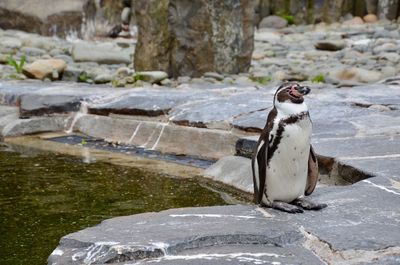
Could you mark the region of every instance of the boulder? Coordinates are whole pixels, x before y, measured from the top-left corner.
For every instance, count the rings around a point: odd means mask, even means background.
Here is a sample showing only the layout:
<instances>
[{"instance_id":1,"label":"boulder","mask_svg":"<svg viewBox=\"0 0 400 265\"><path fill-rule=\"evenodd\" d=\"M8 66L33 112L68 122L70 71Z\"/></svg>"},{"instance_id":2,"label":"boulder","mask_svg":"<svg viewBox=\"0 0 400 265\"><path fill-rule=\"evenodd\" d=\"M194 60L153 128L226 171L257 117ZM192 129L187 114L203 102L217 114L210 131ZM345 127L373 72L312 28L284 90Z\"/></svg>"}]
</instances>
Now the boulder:
<instances>
[{"instance_id":1,"label":"boulder","mask_svg":"<svg viewBox=\"0 0 400 265\"><path fill-rule=\"evenodd\" d=\"M274 15L270 15L272 16L268 16L261 20L261 21L259 24L259 28L271 28L280 29L285 27L288 25L288 21L281 17Z\"/></svg>"},{"instance_id":2,"label":"boulder","mask_svg":"<svg viewBox=\"0 0 400 265\"><path fill-rule=\"evenodd\" d=\"M75 43L72 49L72 57L75 62L96 62L100 64L128 64L132 61L131 57L133 52L130 48L122 48L114 43L91 43L83 41L79 42Z\"/></svg>"},{"instance_id":3,"label":"boulder","mask_svg":"<svg viewBox=\"0 0 400 265\"><path fill-rule=\"evenodd\" d=\"M253 21L254 10L252 1L246 0L211 1L166 0L156 1L140 0L135 2L139 36L135 52L135 71L150 71L159 70L167 72L171 77L184 76L200 77L206 72L215 72L232 74L247 71L250 65L253 48L253 36L254 32Z\"/></svg>"},{"instance_id":4,"label":"boulder","mask_svg":"<svg viewBox=\"0 0 400 265\"><path fill-rule=\"evenodd\" d=\"M0 46L11 49L17 49L21 48L22 44L21 40L19 38L9 37L2 36L0 39Z\"/></svg>"},{"instance_id":5,"label":"boulder","mask_svg":"<svg viewBox=\"0 0 400 265\"><path fill-rule=\"evenodd\" d=\"M378 0L365 0L366 6L366 7L368 14L376 14L377 12L377 10Z\"/></svg>"},{"instance_id":6,"label":"boulder","mask_svg":"<svg viewBox=\"0 0 400 265\"><path fill-rule=\"evenodd\" d=\"M378 21L378 17L374 14L368 14L363 17L364 22L369 23L374 23Z\"/></svg>"},{"instance_id":7,"label":"boulder","mask_svg":"<svg viewBox=\"0 0 400 265\"><path fill-rule=\"evenodd\" d=\"M41 60L37 60L30 64L23 67L23 72L27 77L42 80L46 78L51 78L49 79L54 80L61 79L63 71L64 71L67 66L67 65L63 60L59 59L39 59Z\"/></svg>"},{"instance_id":8,"label":"boulder","mask_svg":"<svg viewBox=\"0 0 400 265\"><path fill-rule=\"evenodd\" d=\"M335 51L342 50L345 46L345 42L342 40L324 40L326 41L321 41L316 43L315 46L316 49L320 50Z\"/></svg>"},{"instance_id":9,"label":"boulder","mask_svg":"<svg viewBox=\"0 0 400 265\"><path fill-rule=\"evenodd\" d=\"M145 71L141 72L137 72L136 75L138 75L140 80L151 83L158 83L167 78L168 78L168 74L166 72L160 71Z\"/></svg>"},{"instance_id":10,"label":"boulder","mask_svg":"<svg viewBox=\"0 0 400 265\"><path fill-rule=\"evenodd\" d=\"M17 29L25 31L38 33L44 35L52 35L56 34L63 37L71 31L79 32L83 16L82 11L84 0L71 0L66 3L64 0L34 0L30 1L20 0L2 0L0 3L0 28L7 29Z\"/></svg>"},{"instance_id":11,"label":"boulder","mask_svg":"<svg viewBox=\"0 0 400 265\"><path fill-rule=\"evenodd\" d=\"M397 0L379 0L378 3L377 10L377 14L380 20L381 19L393 20L397 19L399 1Z\"/></svg>"},{"instance_id":12,"label":"boulder","mask_svg":"<svg viewBox=\"0 0 400 265\"><path fill-rule=\"evenodd\" d=\"M346 81L358 82L363 83L370 83L379 81L382 77L382 76L381 72L364 69L362 68L352 67L350 68L340 68L334 69L328 73L329 78L331 78L339 82Z\"/></svg>"}]
</instances>

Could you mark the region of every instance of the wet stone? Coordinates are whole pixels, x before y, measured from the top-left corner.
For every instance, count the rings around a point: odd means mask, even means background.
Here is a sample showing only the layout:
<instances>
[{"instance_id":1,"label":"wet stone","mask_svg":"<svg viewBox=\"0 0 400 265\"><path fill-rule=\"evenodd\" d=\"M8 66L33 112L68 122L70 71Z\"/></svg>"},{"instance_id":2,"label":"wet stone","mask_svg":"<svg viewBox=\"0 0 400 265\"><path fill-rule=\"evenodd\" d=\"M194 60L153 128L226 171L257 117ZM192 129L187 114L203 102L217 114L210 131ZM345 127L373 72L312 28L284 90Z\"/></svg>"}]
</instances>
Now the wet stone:
<instances>
[{"instance_id":1,"label":"wet stone","mask_svg":"<svg viewBox=\"0 0 400 265\"><path fill-rule=\"evenodd\" d=\"M109 102L97 104L91 104L89 107L89 113L100 115L108 115L111 113L116 114L135 115L154 116L167 115L173 107L187 100L192 96L186 94L170 93L164 93L161 91L154 91L135 93L129 94L121 98L114 99Z\"/></svg>"},{"instance_id":2,"label":"wet stone","mask_svg":"<svg viewBox=\"0 0 400 265\"><path fill-rule=\"evenodd\" d=\"M27 95L22 95L20 99L20 117L42 116L45 115L57 113L62 113L75 112L79 110L81 105L82 98L80 97L68 95L43 95L29 94Z\"/></svg>"}]
</instances>

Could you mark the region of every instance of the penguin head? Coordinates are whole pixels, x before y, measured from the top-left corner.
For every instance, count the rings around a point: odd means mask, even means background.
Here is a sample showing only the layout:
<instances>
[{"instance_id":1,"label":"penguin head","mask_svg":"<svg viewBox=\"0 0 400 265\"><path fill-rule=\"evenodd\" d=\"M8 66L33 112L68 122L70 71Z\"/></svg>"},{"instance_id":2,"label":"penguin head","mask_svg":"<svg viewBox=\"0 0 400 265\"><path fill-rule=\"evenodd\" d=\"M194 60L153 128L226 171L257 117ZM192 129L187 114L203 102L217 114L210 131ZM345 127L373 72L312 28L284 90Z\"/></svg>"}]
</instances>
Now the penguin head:
<instances>
[{"instance_id":1,"label":"penguin head","mask_svg":"<svg viewBox=\"0 0 400 265\"><path fill-rule=\"evenodd\" d=\"M306 86L301 86L300 84L293 82L286 82L281 85L278 88L275 93L274 100L274 106L277 102L282 103L287 103L300 104L304 102L304 98L303 96L308 94L310 92L310 88Z\"/></svg>"},{"instance_id":2,"label":"penguin head","mask_svg":"<svg viewBox=\"0 0 400 265\"><path fill-rule=\"evenodd\" d=\"M274 100L274 105L278 111L280 110L287 114L294 114L303 111L307 110L307 106L305 105L303 96L308 94L310 92L310 88L306 86L303 86L297 83L293 82L286 82L279 86L275 93Z\"/></svg>"}]
</instances>

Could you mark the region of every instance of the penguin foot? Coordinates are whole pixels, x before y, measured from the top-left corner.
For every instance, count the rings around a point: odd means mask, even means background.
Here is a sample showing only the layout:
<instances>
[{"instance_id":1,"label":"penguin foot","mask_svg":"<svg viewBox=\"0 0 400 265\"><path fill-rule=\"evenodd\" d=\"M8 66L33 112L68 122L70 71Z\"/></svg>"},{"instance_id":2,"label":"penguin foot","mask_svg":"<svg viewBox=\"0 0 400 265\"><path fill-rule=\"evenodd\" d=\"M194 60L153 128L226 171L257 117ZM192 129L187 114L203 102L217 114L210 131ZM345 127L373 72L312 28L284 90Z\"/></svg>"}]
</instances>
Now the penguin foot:
<instances>
[{"instance_id":1,"label":"penguin foot","mask_svg":"<svg viewBox=\"0 0 400 265\"><path fill-rule=\"evenodd\" d=\"M303 213L303 210L299 207L295 205L280 201L273 201L270 206L271 208L275 209L289 213Z\"/></svg>"},{"instance_id":2,"label":"penguin foot","mask_svg":"<svg viewBox=\"0 0 400 265\"><path fill-rule=\"evenodd\" d=\"M292 204L298 206L304 209L305 210L320 210L327 207L327 204L320 204L314 203L310 201L303 198L299 198L295 200L290 204Z\"/></svg>"}]
</instances>

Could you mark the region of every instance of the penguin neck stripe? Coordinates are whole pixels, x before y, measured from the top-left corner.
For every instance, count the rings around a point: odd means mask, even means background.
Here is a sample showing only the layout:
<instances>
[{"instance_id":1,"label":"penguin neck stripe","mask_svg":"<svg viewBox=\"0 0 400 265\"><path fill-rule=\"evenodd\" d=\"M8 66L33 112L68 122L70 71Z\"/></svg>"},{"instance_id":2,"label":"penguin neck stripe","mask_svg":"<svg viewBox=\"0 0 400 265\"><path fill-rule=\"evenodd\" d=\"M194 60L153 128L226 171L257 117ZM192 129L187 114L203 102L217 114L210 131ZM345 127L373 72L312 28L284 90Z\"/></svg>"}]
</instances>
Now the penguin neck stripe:
<instances>
[{"instance_id":1,"label":"penguin neck stripe","mask_svg":"<svg viewBox=\"0 0 400 265\"><path fill-rule=\"evenodd\" d=\"M276 136L274 138L271 146L270 147L268 151L267 158L267 165L277 149L279 144L280 143L282 138L282 134L284 130L284 127L287 125L293 124L302 119L309 116L309 112L303 112L301 113L296 115L292 115L280 121L279 120L278 128L276 132Z\"/></svg>"}]
</instances>

